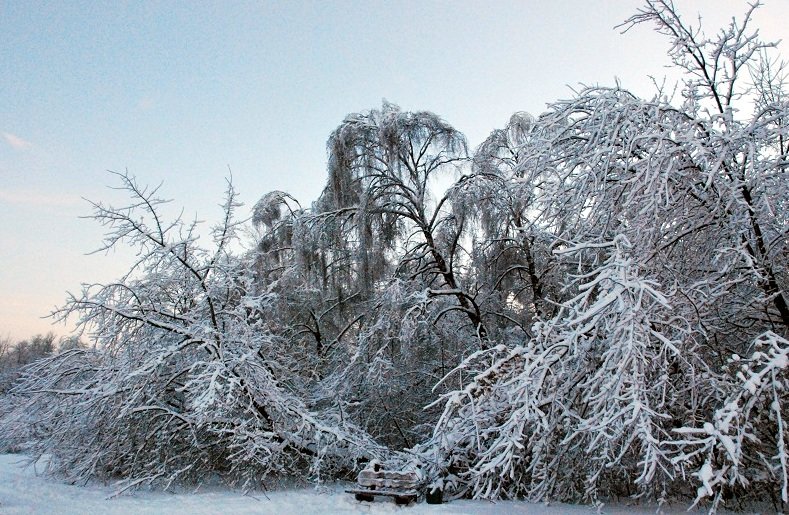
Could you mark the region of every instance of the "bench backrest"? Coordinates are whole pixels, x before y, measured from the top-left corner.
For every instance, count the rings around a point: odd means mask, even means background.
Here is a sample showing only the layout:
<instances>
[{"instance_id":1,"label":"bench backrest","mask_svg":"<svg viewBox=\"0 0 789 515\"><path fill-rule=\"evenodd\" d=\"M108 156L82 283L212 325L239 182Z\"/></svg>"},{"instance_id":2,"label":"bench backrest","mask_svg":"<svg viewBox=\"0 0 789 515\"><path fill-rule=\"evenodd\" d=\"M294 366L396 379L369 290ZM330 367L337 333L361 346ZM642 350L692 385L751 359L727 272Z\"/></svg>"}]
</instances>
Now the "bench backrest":
<instances>
[{"instance_id":1,"label":"bench backrest","mask_svg":"<svg viewBox=\"0 0 789 515\"><path fill-rule=\"evenodd\" d=\"M397 489L413 489L417 487L419 482L417 474L413 472L393 471L364 469L360 472L357 480L359 485L365 487L371 487Z\"/></svg>"}]
</instances>

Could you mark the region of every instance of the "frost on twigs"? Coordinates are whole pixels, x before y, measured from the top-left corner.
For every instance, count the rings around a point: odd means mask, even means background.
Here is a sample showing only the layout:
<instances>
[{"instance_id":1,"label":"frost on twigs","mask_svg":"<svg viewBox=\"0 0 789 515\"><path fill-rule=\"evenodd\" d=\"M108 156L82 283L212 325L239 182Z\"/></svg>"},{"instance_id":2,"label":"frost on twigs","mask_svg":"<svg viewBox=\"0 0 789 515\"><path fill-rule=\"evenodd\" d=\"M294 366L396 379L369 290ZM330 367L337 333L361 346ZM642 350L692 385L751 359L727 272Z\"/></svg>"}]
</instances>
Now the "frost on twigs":
<instances>
[{"instance_id":1,"label":"frost on twigs","mask_svg":"<svg viewBox=\"0 0 789 515\"><path fill-rule=\"evenodd\" d=\"M713 499L713 510L723 500L728 490L740 488L760 488L760 483L779 483L782 502L786 502L789 477L786 442L789 435L786 425L785 410L789 388L789 340L769 331L757 337L753 343L753 352L748 359L732 359L726 389L729 393L710 420L699 427L684 427L673 430L679 436L668 444L674 448L672 462L686 470L697 468L692 474L700 483L694 505L709 497Z\"/></svg>"},{"instance_id":2,"label":"frost on twigs","mask_svg":"<svg viewBox=\"0 0 789 515\"><path fill-rule=\"evenodd\" d=\"M579 278L578 294L564 303L554 320L535 326L535 338L527 345L509 349L503 346L470 356L459 368L474 375L465 387L442 396L444 411L434 430L432 455L425 458L439 469L436 474L451 477L454 488L478 498L528 496L539 501L553 497L572 498L574 488L580 496L593 500L600 490L611 491L622 487L613 471L622 470L636 484L648 489L659 475L670 476L671 465L660 443L667 437L666 423L673 418L666 400L679 393L667 371L680 357L682 327L669 324L671 305L656 283L641 278L629 255L630 245L626 237L618 236L607 247L610 255L598 269ZM579 245L564 252L582 253L586 247Z\"/></svg>"},{"instance_id":3,"label":"frost on twigs","mask_svg":"<svg viewBox=\"0 0 789 515\"><path fill-rule=\"evenodd\" d=\"M270 474L299 474L320 477L331 470L356 468L355 458L377 452L377 446L351 423L338 421L331 414L311 410L303 401L306 396L289 371L294 366L279 337L270 330L268 311L277 298L275 291L254 285L253 270L230 251L237 236L236 193L229 182L221 220L212 230L212 246L198 247L195 224L185 225L180 218L166 223L159 210L162 202L128 175L119 175L124 189L130 194L130 205L120 208L96 204L95 218L109 229L106 247L128 244L137 249L138 259L131 271L118 282L86 286L81 294L72 296L56 316L76 315L97 344L94 350L69 351L30 365L11 393L18 400L15 410L2 421L3 438L27 438L32 459L49 454L51 469L74 481L84 482L93 477L120 479L119 491L145 483L167 486L174 482L197 482L217 473L229 483L245 488L256 487Z\"/></svg>"}]
</instances>

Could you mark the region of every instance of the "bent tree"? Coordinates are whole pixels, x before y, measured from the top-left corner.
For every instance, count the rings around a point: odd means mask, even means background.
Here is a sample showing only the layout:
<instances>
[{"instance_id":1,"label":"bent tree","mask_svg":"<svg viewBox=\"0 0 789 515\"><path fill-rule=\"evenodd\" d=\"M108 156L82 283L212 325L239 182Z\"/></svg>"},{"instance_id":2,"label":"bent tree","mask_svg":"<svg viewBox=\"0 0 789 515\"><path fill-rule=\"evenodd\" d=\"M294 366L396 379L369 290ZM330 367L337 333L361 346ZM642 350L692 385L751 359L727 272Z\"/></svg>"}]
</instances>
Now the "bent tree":
<instances>
[{"instance_id":1,"label":"bent tree","mask_svg":"<svg viewBox=\"0 0 789 515\"><path fill-rule=\"evenodd\" d=\"M102 251L125 243L137 250L137 259L126 276L114 283L88 285L55 314L59 317L76 316L81 329L89 334L96 345L91 349L76 349L42 360L31 366L12 392L20 396L19 407L3 425L20 439L33 433L32 459L50 454L50 467L77 482L93 476L123 478L123 488L146 482L168 485L174 481L200 480L210 474L221 474L230 483L246 487L258 486L269 474L296 473L327 474L327 470L355 468L355 457L376 453L377 446L359 430L328 415L310 411L289 371L295 368L279 337L270 328L266 312L275 301L276 293L254 288L252 270L231 253L241 222L235 219L236 193L229 182L220 223L211 230L212 247L198 246L198 223L184 223L181 218L166 222L161 211L166 201L127 174L116 174L131 201L122 208L94 203L94 218L109 229Z\"/></svg>"},{"instance_id":2,"label":"bent tree","mask_svg":"<svg viewBox=\"0 0 789 515\"><path fill-rule=\"evenodd\" d=\"M557 270L561 288L549 288L556 310L538 318L528 342L472 355L454 372L472 378L464 387L444 395L443 414L423 452L441 482L462 495L489 497L525 495L534 499L598 499L612 495L712 498L712 509L729 496L763 498L764 492L785 503L787 476L785 407L787 324L787 243L789 239L786 122L789 111L781 71L769 57L770 43L763 43L749 27L756 4L712 38L684 22L669 1L650 0L625 26L651 22L670 40L670 57L686 74L680 106L661 96L646 101L620 88L585 87L575 97L554 103L521 133L495 132L480 150L475 181L505 224L487 230L496 246L515 249L520 238L538 236L552 256L533 267L526 246L509 253L493 253L500 277L523 272L523 280L499 283L531 290L520 302L538 312L547 270ZM702 484L695 493L681 479L690 473Z\"/></svg>"}]
</instances>

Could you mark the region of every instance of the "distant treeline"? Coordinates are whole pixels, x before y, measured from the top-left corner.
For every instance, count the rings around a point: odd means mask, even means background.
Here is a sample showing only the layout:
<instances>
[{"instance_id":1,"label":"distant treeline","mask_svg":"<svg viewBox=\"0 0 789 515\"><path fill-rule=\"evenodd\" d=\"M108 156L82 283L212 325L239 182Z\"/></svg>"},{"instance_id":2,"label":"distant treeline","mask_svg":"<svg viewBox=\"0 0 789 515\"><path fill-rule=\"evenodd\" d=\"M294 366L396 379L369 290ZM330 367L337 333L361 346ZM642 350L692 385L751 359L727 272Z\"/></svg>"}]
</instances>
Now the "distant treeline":
<instances>
[{"instance_id":1,"label":"distant treeline","mask_svg":"<svg viewBox=\"0 0 789 515\"><path fill-rule=\"evenodd\" d=\"M78 348L84 348L85 344L76 336L57 337L54 333L50 332L44 335L38 334L29 338L15 341L11 336L0 337L0 393L6 393L14 381L19 376L21 368L41 358L47 357L57 352Z\"/></svg>"}]
</instances>

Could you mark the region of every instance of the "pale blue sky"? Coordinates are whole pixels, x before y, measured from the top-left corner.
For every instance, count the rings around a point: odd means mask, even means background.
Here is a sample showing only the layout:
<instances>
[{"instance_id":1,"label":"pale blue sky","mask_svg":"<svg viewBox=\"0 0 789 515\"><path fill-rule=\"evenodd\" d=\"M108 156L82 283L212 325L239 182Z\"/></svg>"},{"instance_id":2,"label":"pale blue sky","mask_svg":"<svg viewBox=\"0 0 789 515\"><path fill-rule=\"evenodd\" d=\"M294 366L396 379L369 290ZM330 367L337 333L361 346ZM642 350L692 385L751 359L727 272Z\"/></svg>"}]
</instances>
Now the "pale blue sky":
<instances>
[{"instance_id":1,"label":"pale blue sky","mask_svg":"<svg viewBox=\"0 0 789 515\"><path fill-rule=\"evenodd\" d=\"M163 193L185 207L188 215L210 220L217 213L229 165L243 201L250 207L264 192L283 188L307 205L319 194L325 179L325 140L346 114L379 106L383 97L407 109L433 110L466 134L472 147L519 109L539 114L548 102L571 95L568 85L620 82L641 95L652 94L647 74L664 75L666 41L645 26L624 35L613 29L640 5L640 0L469 1L179 2L105 2L0 0L0 335L20 338L52 329L61 334L67 330L38 319L64 300L66 290L78 291L81 281L105 281L121 273L125 255L84 256L99 244L102 228L78 216L91 212L82 198L117 199L105 186L113 183L106 170L127 170L146 183L164 182ZM711 30L742 10L746 3L735 0L675 0L687 19L701 12ZM767 39L785 38L789 1L770 0L755 19Z\"/></svg>"}]
</instances>

